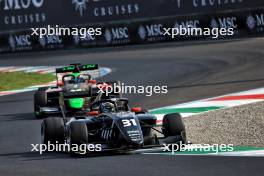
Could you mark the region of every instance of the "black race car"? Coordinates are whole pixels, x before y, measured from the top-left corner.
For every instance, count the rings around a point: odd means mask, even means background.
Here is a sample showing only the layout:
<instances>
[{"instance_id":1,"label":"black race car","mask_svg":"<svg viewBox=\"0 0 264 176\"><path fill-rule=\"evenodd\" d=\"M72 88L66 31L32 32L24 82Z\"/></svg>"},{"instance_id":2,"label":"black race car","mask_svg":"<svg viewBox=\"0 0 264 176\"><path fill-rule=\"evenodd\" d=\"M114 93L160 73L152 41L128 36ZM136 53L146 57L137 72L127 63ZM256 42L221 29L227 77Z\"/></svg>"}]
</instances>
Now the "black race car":
<instances>
[{"instance_id":1,"label":"black race car","mask_svg":"<svg viewBox=\"0 0 264 176\"><path fill-rule=\"evenodd\" d=\"M169 114L164 116L162 128L159 130L156 125L157 117L139 108L130 108L128 105L128 100L123 98L114 98L110 99L107 99L94 102L90 107L90 111L73 117L69 119L61 117L52 117L44 119L41 128L42 144L65 144L71 146L75 145L79 146L85 144L87 145L92 144L100 144L102 151L115 150L113 151L136 149L140 149L148 147L160 146L165 143L174 143L181 142L185 143L185 128L180 115L178 114ZM74 155L81 152L75 150L75 151L69 150Z\"/></svg>"}]
</instances>

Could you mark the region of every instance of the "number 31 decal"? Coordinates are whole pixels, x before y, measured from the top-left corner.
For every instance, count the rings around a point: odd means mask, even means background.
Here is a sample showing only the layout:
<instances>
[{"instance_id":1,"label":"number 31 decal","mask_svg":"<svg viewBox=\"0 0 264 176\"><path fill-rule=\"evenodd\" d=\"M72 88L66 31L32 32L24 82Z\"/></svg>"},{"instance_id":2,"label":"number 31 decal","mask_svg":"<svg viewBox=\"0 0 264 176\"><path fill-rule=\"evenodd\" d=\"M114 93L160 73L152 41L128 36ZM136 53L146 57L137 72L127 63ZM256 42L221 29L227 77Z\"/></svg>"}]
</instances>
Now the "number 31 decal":
<instances>
[{"instance_id":1,"label":"number 31 decal","mask_svg":"<svg viewBox=\"0 0 264 176\"><path fill-rule=\"evenodd\" d=\"M126 119L122 120L122 122L125 128L126 127L133 126L137 126L137 124L135 120L136 119Z\"/></svg>"}]
</instances>

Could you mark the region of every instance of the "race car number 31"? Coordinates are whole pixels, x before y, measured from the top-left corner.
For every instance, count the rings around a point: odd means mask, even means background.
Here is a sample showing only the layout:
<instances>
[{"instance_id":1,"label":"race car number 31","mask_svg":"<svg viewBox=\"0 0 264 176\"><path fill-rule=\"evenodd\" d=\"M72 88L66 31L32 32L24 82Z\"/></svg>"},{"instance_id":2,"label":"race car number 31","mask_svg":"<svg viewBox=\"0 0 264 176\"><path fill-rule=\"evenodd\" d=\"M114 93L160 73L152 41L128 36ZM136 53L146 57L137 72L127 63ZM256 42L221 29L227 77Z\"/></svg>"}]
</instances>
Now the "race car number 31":
<instances>
[{"instance_id":1,"label":"race car number 31","mask_svg":"<svg viewBox=\"0 0 264 176\"><path fill-rule=\"evenodd\" d=\"M123 119L122 122L124 126L124 127L137 126L137 124L135 120L136 119Z\"/></svg>"}]
</instances>

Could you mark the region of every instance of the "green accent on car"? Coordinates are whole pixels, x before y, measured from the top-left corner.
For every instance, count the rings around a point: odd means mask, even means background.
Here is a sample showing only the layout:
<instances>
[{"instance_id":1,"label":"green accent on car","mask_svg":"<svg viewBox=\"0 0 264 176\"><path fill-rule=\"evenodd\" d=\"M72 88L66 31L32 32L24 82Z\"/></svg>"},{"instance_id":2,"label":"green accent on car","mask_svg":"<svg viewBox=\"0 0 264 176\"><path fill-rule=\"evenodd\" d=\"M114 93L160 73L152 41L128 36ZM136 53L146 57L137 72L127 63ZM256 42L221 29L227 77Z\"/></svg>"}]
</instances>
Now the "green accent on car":
<instances>
[{"instance_id":1,"label":"green accent on car","mask_svg":"<svg viewBox=\"0 0 264 176\"><path fill-rule=\"evenodd\" d=\"M75 69L75 66L73 65L66 67L63 68L63 71L71 71Z\"/></svg>"},{"instance_id":2,"label":"green accent on car","mask_svg":"<svg viewBox=\"0 0 264 176\"><path fill-rule=\"evenodd\" d=\"M84 99L82 98L71 98L73 99L69 99L69 104L70 108L77 109L81 109L83 107L84 103Z\"/></svg>"},{"instance_id":3,"label":"green accent on car","mask_svg":"<svg viewBox=\"0 0 264 176\"><path fill-rule=\"evenodd\" d=\"M87 64L85 65L81 65L77 66L81 69L90 70L98 69L98 64ZM76 66L74 65L69 65L71 66L63 67L62 70L65 71L72 71L76 70Z\"/></svg>"},{"instance_id":4,"label":"green accent on car","mask_svg":"<svg viewBox=\"0 0 264 176\"><path fill-rule=\"evenodd\" d=\"M79 73L73 73L70 75L72 75L76 78L81 74Z\"/></svg>"},{"instance_id":5,"label":"green accent on car","mask_svg":"<svg viewBox=\"0 0 264 176\"><path fill-rule=\"evenodd\" d=\"M217 110L225 107L218 107L212 106L210 107L202 107L186 108L173 108L163 109L159 109L151 111L152 114L161 114L178 113L199 113L213 110Z\"/></svg>"},{"instance_id":6,"label":"green accent on car","mask_svg":"<svg viewBox=\"0 0 264 176\"><path fill-rule=\"evenodd\" d=\"M83 69L92 69L97 67L97 65L95 64L85 64L87 65L83 65Z\"/></svg>"}]
</instances>

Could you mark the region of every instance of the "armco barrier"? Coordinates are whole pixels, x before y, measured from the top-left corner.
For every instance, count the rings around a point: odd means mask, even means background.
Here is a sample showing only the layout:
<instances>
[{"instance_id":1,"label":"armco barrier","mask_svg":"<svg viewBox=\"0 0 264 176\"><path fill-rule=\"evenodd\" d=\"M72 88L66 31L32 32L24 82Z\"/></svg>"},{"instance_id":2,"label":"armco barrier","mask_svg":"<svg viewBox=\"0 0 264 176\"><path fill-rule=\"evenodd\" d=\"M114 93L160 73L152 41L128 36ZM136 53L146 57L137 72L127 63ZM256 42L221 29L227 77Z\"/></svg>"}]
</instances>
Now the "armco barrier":
<instances>
[{"instance_id":1,"label":"armco barrier","mask_svg":"<svg viewBox=\"0 0 264 176\"><path fill-rule=\"evenodd\" d=\"M260 8L258 9L235 10L218 13L188 15L186 16L174 16L136 20L132 20L116 22L99 23L91 25L85 25L79 27L101 27L103 30L103 35L94 37L90 36L84 39L83 39L78 36L46 36L41 39L37 36L32 36L30 35L32 31L26 30L4 33L0 34L0 52L34 51L54 49L86 48L95 47L140 44L162 42L192 40L207 40L212 38L209 36L178 36L173 39L169 36L163 36L163 28L171 28L181 26L190 26L202 28L233 28L235 32L233 36L225 37L220 37L220 39L231 38L238 38L254 36L259 36L264 34L264 8Z\"/></svg>"}]
</instances>

